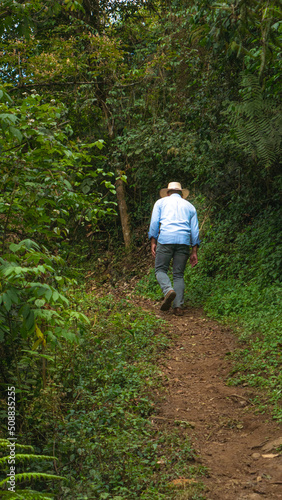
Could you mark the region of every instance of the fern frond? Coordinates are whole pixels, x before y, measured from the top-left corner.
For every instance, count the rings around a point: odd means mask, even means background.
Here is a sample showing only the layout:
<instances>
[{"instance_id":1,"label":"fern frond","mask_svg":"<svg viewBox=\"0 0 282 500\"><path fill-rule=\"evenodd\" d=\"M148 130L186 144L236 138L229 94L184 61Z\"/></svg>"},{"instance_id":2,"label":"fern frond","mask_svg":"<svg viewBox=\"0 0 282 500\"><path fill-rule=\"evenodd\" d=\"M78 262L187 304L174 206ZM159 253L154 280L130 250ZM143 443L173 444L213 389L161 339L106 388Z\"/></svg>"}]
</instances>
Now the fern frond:
<instances>
[{"instance_id":1,"label":"fern frond","mask_svg":"<svg viewBox=\"0 0 282 500\"><path fill-rule=\"evenodd\" d=\"M5 491L0 492L0 498L4 500L53 500L54 496L50 494L46 493L43 493L32 490L18 490L17 492Z\"/></svg>"},{"instance_id":2,"label":"fern frond","mask_svg":"<svg viewBox=\"0 0 282 500\"><path fill-rule=\"evenodd\" d=\"M15 460L19 462L22 461L33 460L37 461L44 460L57 460L57 458L52 456L39 455L27 454L16 454L15 456ZM1 464L6 464L10 458L9 456L5 456L5 457L0 458L0 467L1 469Z\"/></svg>"},{"instance_id":3,"label":"fern frond","mask_svg":"<svg viewBox=\"0 0 282 500\"><path fill-rule=\"evenodd\" d=\"M0 438L0 448L6 448L8 444L9 445L10 444L10 443L11 442L6 439L4 439Z\"/></svg>"},{"instance_id":4,"label":"fern frond","mask_svg":"<svg viewBox=\"0 0 282 500\"><path fill-rule=\"evenodd\" d=\"M193 30L190 37L190 40L192 44L196 43L200 40L201 40L205 37L209 30L209 26L206 24L193 29Z\"/></svg>"},{"instance_id":5,"label":"fern frond","mask_svg":"<svg viewBox=\"0 0 282 500\"><path fill-rule=\"evenodd\" d=\"M258 78L254 75L247 75L243 75L241 86L242 88L242 101L239 103L232 102L228 109L231 123L234 128L239 143L248 154L254 155L262 162L269 166L277 161L281 153L282 131L282 110L268 99L263 99L263 93Z\"/></svg>"},{"instance_id":6,"label":"fern frond","mask_svg":"<svg viewBox=\"0 0 282 500\"><path fill-rule=\"evenodd\" d=\"M28 451L32 451L30 452L34 451L34 447L30 445L25 445L16 443L16 449L20 448L21 449Z\"/></svg>"},{"instance_id":7,"label":"fern frond","mask_svg":"<svg viewBox=\"0 0 282 500\"><path fill-rule=\"evenodd\" d=\"M15 482L29 481L34 479L35 480L50 480L48 479L57 480L67 480L66 478L61 476L57 476L52 474L37 472L30 472L26 473L23 473L15 474ZM8 477L1 481L0 482L0 487L5 485L6 484L10 481L10 477Z\"/></svg>"},{"instance_id":8,"label":"fern frond","mask_svg":"<svg viewBox=\"0 0 282 500\"><path fill-rule=\"evenodd\" d=\"M33 447L30 445L26 445L15 443L14 442L16 449L20 448L27 451L34 451L34 447ZM9 440L0 438L0 450L3 449L5 449L6 451L7 446L11 444L11 443Z\"/></svg>"},{"instance_id":9,"label":"fern frond","mask_svg":"<svg viewBox=\"0 0 282 500\"><path fill-rule=\"evenodd\" d=\"M14 492L5 490L0 491L0 498L12 500L49 500L54 498L53 495L26 489L28 490L18 490ZM19 473L14 475L13 479L16 483L24 481L37 480L66 480L66 477L58 476L52 474L37 472L29 472L27 473ZM29 460L37 461L48 460L57 460L57 458L52 456L28 454L26 453L16 453L15 458L17 463L25 462ZM6 451L8 445L11 444L9 440L5 439L0 439L0 447ZM5 456L0 459L0 467L5 466L10 458L10 456ZM15 444L16 447L26 450L34 450L33 446L25 445ZM10 476L0 482L0 488L5 487L11 480Z\"/></svg>"}]
</instances>

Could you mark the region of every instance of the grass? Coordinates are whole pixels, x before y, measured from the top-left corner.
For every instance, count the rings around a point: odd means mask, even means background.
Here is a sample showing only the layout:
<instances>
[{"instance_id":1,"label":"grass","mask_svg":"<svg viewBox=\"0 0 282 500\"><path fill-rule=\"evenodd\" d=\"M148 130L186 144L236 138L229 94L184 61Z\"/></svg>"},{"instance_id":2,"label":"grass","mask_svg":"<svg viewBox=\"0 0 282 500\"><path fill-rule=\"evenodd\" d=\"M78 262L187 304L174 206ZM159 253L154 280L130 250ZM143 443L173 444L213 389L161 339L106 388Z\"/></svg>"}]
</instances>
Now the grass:
<instances>
[{"instance_id":1,"label":"grass","mask_svg":"<svg viewBox=\"0 0 282 500\"><path fill-rule=\"evenodd\" d=\"M241 347L232 355L234 366L229 381L229 385L236 385L247 384L251 387L255 387L261 390L264 403L258 402L259 406L262 411L270 409L275 420L282 421L281 397L282 393L281 360L282 332L281 289L276 285L271 285L261 289L257 283L243 284L238 281L229 281L219 283L213 294L206 300L205 311L211 316L222 321L229 322L235 328Z\"/></svg>"}]
</instances>

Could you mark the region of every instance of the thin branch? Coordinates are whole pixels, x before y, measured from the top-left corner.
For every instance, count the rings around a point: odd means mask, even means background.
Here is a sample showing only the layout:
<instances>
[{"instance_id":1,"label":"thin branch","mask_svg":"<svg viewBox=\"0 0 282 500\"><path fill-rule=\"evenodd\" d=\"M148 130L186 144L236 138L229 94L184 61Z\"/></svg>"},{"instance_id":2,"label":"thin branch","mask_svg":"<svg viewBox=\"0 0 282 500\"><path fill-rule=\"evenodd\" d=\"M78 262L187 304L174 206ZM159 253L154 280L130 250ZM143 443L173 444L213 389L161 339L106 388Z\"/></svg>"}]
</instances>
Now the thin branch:
<instances>
[{"instance_id":1,"label":"thin branch","mask_svg":"<svg viewBox=\"0 0 282 500\"><path fill-rule=\"evenodd\" d=\"M0 19L5 17L5 16L13 14L11 13L13 12L9 9L6 10L0 13Z\"/></svg>"},{"instance_id":2,"label":"thin branch","mask_svg":"<svg viewBox=\"0 0 282 500\"><path fill-rule=\"evenodd\" d=\"M253 406L255 405L248 399L247 399L244 397L240 395L236 394L232 394L226 397L232 397L230 398L234 397L240 399L241 399L247 403L252 405Z\"/></svg>"},{"instance_id":3,"label":"thin branch","mask_svg":"<svg viewBox=\"0 0 282 500\"><path fill-rule=\"evenodd\" d=\"M2 69L0 69L0 73L1 73L6 76L10 78L11 78L11 75L7 72Z\"/></svg>"},{"instance_id":4,"label":"thin branch","mask_svg":"<svg viewBox=\"0 0 282 500\"><path fill-rule=\"evenodd\" d=\"M16 90L46 86L51 87L54 85L58 86L73 85L94 85L98 83L106 83L103 81L93 81L91 82L58 82L33 84L19 85L8 90L7 89L8 92ZM145 78L145 77L140 80L132 83L123 85L124 84L117 84L114 86L124 88L136 85L142 82Z\"/></svg>"},{"instance_id":5,"label":"thin branch","mask_svg":"<svg viewBox=\"0 0 282 500\"><path fill-rule=\"evenodd\" d=\"M27 142L23 142L25 143L22 143L6 150L2 150L2 153L8 152L14 149L23 147L24 146L29 143Z\"/></svg>"},{"instance_id":6,"label":"thin branch","mask_svg":"<svg viewBox=\"0 0 282 500\"><path fill-rule=\"evenodd\" d=\"M70 120L66 120L66 121L61 123L57 125L57 128L60 128L70 122Z\"/></svg>"},{"instance_id":7,"label":"thin branch","mask_svg":"<svg viewBox=\"0 0 282 500\"><path fill-rule=\"evenodd\" d=\"M51 87L55 85L59 86L72 85L92 85L98 83L105 83L102 81L99 82L95 81L93 82L55 82L49 83L51 82L45 83L33 84L29 84L19 85L8 90L10 91L19 90L27 88L32 88L46 86Z\"/></svg>"}]
</instances>

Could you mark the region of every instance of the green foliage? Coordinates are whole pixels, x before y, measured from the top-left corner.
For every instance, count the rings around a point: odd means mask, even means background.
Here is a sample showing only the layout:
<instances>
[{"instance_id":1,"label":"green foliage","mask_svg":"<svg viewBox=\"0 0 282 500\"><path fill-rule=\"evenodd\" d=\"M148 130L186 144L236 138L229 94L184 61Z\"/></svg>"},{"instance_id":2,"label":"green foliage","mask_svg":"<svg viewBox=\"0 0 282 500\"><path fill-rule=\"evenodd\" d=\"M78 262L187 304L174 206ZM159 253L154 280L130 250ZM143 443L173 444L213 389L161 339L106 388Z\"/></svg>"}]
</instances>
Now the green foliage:
<instances>
[{"instance_id":1,"label":"green foliage","mask_svg":"<svg viewBox=\"0 0 282 500\"><path fill-rule=\"evenodd\" d=\"M8 491L4 491L0 492L0 497L4 499L11 500L48 500L52 500L55 498L53 496L46 493L42 493L32 490L20 490L18 489L15 493Z\"/></svg>"},{"instance_id":2,"label":"green foliage","mask_svg":"<svg viewBox=\"0 0 282 500\"><path fill-rule=\"evenodd\" d=\"M76 292L77 303L91 311L91 327L80 344L65 346L57 351L57 363L46 389L36 396L28 395L30 402L26 405L25 420L31 436L37 436L42 453L47 454L55 447L60 473L69 479L69 484L54 489L54 493L68 499L91 498L137 498L161 500L171 498L172 491L167 483L176 477L201 477L205 471L195 463L196 456L188 438L182 439L182 428L177 425L173 434L156 431L149 419L156 406L150 396L151 388L160 382L162 373L154 363L170 343L165 335L162 321L132 305L128 300L115 301L111 295L100 299L87 295L83 289ZM201 499L202 484L196 481L194 487ZM42 443L42 431L46 441Z\"/></svg>"},{"instance_id":3,"label":"green foliage","mask_svg":"<svg viewBox=\"0 0 282 500\"><path fill-rule=\"evenodd\" d=\"M148 274L148 275L142 278L139 281L136 286L136 292L146 297L157 300L161 300L163 296L163 295L157 282L155 277L155 273L153 269L151 269Z\"/></svg>"},{"instance_id":4,"label":"green foliage","mask_svg":"<svg viewBox=\"0 0 282 500\"><path fill-rule=\"evenodd\" d=\"M234 220L229 220L226 213L226 220L214 225L206 234L200 254L200 263L194 272L187 268L187 298L192 298L192 303L202 296L206 312L217 319L237 325L239 337L243 345L236 355L239 362L235 365L230 383L245 383L262 389L267 392L267 400L272 406L273 417L281 421L281 331L282 327L281 318L281 241L277 230L281 216L280 210L267 210L255 218L249 218L249 224L243 227L243 231L239 231Z\"/></svg>"},{"instance_id":5,"label":"green foliage","mask_svg":"<svg viewBox=\"0 0 282 500\"><path fill-rule=\"evenodd\" d=\"M71 333L71 323L75 321L88 322L87 318L81 313L69 310L69 300L59 291L65 289L68 280L56 273L54 266L62 265L62 259L49 254L47 250L40 251L39 246L31 240L24 240L17 244L12 243L9 247L11 253L4 256L1 260L0 274L2 281L0 300L1 325L0 330L2 335L0 339L2 343L5 336L10 336L6 340L7 345L13 342L19 333L25 339L34 333L37 338L33 346L34 350L41 344L45 347L47 339L54 340L58 337L63 337L75 340L75 335Z\"/></svg>"},{"instance_id":6,"label":"green foliage","mask_svg":"<svg viewBox=\"0 0 282 500\"><path fill-rule=\"evenodd\" d=\"M93 161L100 162L102 157L92 157L92 148L103 148L103 141L76 143L70 139L72 132L67 119L62 127L60 123L66 118L67 111L63 104L55 101L44 103L42 97L34 93L22 99L16 105L4 104L0 105L5 112L1 115L12 116L18 129L12 128L2 119L3 138L1 142L6 146L2 153L0 164L2 175L2 187L0 195L0 208L3 215L3 229L2 236L3 242L8 237L19 238L31 234L34 239L45 244L66 246L70 233L77 230L79 226L88 225L89 232L95 228L99 219L115 215L114 202L106 199L108 193L115 193L115 188L111 181L113 174L93 165ZM15 129L18 134L15 145Z\"/></svg>"},{"instance_id":7,"label":"green foliage","mask_svg":"<svg viewBox=\"0 0 282 500\"><path fill-rule=\"evenodd\" d=\"M63 266L63 260L58 256L54 256L45 248L41 248L34 241L27 239L16 244L12 242L9 246L10 253L4 254L0 261L0 281L1 285L0 302L0 349L2 361L2 387L13 384L17 387L19 404L22 408L25 403L25 392L31 389L36 392L45 387L49 371L54 363L54 352L58 346L66 342L78 343L89 322L85 314L76 310L76 306L67 297L70 287L75 281L63 276L59 267Z\"/></svg>"},{"instance_id":8,"label":"green foliage","mask_svg":"<svg viewBox=\"0 0 282 500\"><path fill-rule=\"evenodd\" d=\"M20 490L17 487L16 490L10 486L8 490L4 489L10 484L11 478L8 476L1 480L0 481L0 497L6 499L25 499L29 500L38 499L42 500L49 499L54 499L53 495L47 493L43 493L29 489ZM11 452L10 455L4 455L0 460L0 468L4 473L10 470L7 464L14 464L13 470L17 470L23 464L28 461L35 463L40 463L41 461L56 460L56 458L52 456L38 455L31 453L28 454L16 453L11 456ZM63 480L66 478L53 474L41 472L29 472L13 473L13 483L17 484L23 482L32 481ZM8 449L7 449L11 442L5 439L0 439L0 453L7 453ZM28 448L33 451L33 447L15 443L15 448L17 449L21 448L25 449Z\"/></svg>"},{"instance_id":9,"label":"green foliage","mask_svg":"<svg viewBox=\"0 0 282 500\"><path fill-rule=\"evenodd\" d=\"M242 94L242 103L231 103L229 107L229 112L232 116L231 120L236 132L239 142L248 154L256 157L267 169L278 160L281 154L281 141L282 127L281 110L275 101L265 100L263 97L263 92L258 80L254 75L243 74L241 96Z\"/></svg>"}]
</instances>

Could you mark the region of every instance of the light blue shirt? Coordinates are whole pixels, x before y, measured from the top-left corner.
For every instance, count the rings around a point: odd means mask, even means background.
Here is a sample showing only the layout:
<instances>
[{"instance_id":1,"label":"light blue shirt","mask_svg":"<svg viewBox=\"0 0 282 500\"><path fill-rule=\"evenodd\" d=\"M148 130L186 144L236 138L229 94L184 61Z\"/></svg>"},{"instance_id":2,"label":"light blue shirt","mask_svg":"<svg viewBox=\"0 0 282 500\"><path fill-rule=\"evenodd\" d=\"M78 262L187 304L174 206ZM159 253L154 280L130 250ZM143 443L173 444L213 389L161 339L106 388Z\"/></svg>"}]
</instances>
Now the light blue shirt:
<instances>
[{"instance_id":1,"label":"light blue shirt","mask_svg":"<svg viewBox=\"0 0 282 500\"><path fill-rule=\"evenodd\" d=\"M155 204L153 209L149 231L149 240L153 237L161 244L185 244L191 246L200 245L197 213L195 207L189 202L181 197L179 194L174 193L169 196L159 199Z\"/></svg>"}]
</instances>

